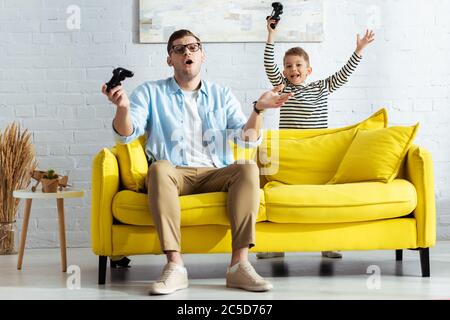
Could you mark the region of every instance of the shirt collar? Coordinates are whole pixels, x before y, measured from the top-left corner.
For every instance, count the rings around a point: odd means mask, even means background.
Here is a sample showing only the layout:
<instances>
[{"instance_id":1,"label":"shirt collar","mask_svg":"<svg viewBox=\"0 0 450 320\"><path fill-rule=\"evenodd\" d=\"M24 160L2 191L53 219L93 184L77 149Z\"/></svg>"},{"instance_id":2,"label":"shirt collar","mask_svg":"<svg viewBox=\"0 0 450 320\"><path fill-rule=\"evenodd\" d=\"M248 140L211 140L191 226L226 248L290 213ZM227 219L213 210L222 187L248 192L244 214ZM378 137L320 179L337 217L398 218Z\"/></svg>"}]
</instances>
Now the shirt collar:
<instances>
[{"instance_id":1,"label":"shirt collar","mask_svg":"<svg viewBox=\"0 0 450 320\"><path fill-rule=\"evenodd\" d=\"M291 83L293 86L298 87L305 87L308 85L306 84L308 83L304 82L302 83L301 83L297 85L295 85Z\"/></svg>"},{"instance_id":2,"label":"shirt collar","mask_svg":"<svg viewBox=\"0 0 450 320\"><path fill-rule=\"evenodd\" d=\"M305 80L303 83L302 83L298 85L296 85L291 82L287 79L288 83L288 85L290 85L296 87L305 87L308 85Z\"/></svg>"},{"instance_id":3,"label":"shirt collar","mask_svg":"<svg viewBox=\"0 0 450 320\"><path fill-rule=\"evenodd\" d=\"M180 87L176 81L174 77L170 77L172 78L169 78L169 83L168 83L171 94L172 93L182 92L181 88ZM205 81L203 80L201 80L201 84L199 90L201 92L207 96L208 94L207 89L207 85Z\"/></svg>"}]
</instances>

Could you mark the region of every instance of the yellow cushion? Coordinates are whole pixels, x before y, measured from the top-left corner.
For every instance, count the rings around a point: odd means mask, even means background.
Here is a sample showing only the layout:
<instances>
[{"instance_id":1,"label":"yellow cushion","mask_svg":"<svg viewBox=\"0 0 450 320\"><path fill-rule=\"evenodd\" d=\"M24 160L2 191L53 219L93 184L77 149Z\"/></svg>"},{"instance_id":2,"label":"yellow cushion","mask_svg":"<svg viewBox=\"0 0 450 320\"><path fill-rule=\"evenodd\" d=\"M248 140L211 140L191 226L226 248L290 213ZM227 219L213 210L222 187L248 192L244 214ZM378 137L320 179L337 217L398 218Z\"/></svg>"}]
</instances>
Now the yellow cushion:
<instances>
[{"instance_id":1,"label":"yellow cushion","mask_svg":"<svg viewBox=\"0 0 450 320\"><path fill-rule=\"evenodd\" d=\"M398 126L375 130L359 130L344 157L335 175L328 183L333 184L354 182L369 181L391 182L397 175L401 164L416 134L419 124L410 127Z\"/></svg>"},{"instance_id":2,"label":"yellow cushion","mask_svg":"<svg viewBox=\"0 0 450 320\"><path fill-rule=\"evenodd\" d=\"M399 217L410 214L416 208L417 200L415 188L408 180L396 179L390 183L372 182L341 184L337 185L283 185L277 182L270 182L265 187L265 203L268 221L279 223L335 223L369 221Z\"/></svg>"},{"instance_id":3,"label":"yellow cushion","mask_svg":"<svg viewBox=\"0 0 450 320\"><path fill-rule=\"evenodd\" d=\"M283 130L266 132L266 136L259 152L259 161L262 175L265 175L266 181L278 181L287 184L324 184L332 178L354 137L358 128L375 129L384 128L387 124L387 117L385 109L381 109L367 119L355 125L341 128L328 129L294 130Z\"/></svg>"},{"instance_id":4,"label":"yellow cushion","mask_svg":"<svg viewBox=\"0 0 450 320\"><path fill-rule=\"evenodd\" d=\"M148 162L142 145L140 139L137 139L127 144L116 144L117 156L119 164L120 177L123 189L139 192L145 192L145 181L148 170Z\"/></svg>"},{"instance_id":5,"label":"yellow cushion","mask_svg":"<svg viewBox=\"0 0 450 320\"><path fill-rule=\"evenodd\" d=\"M212 192L199 194L182 196L179 197L181 212L181 226L206 225L222 225L229 226L229 219L227 213L227 192ZM139 193L125 190L117 193L112 202L112 212L114 217L121 222L125 224L145 226L154 226L152 215L148 206L148 201L147 194ZM266 221L266 213L264 203L264 193L261 189L260 196L260 204L257 221Z\"/></svg>"}]
</instances>

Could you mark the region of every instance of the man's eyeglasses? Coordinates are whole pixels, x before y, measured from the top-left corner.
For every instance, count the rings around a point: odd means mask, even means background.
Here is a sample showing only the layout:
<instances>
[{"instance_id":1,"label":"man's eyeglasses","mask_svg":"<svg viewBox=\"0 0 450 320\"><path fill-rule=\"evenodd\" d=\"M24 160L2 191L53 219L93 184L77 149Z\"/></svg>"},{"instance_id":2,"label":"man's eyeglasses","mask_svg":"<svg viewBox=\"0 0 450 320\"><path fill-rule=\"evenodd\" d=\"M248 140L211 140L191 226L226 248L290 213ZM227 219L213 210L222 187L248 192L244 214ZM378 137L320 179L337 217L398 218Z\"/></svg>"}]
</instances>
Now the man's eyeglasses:
<instances>
[{"instance_id":1,"label":"man's eyeglasses","mask_svg":"<svg viewBox=\"0 0 450 320\"><path fill-rule=\"evenodd\" d=\"M202 48L200 43L190 43L185 45L179 44L181 45L176 45L172 46L171 50L175 53L178 54L184 54L186 48L191 52L195 52Z\"/></svg>"}]
</instances>

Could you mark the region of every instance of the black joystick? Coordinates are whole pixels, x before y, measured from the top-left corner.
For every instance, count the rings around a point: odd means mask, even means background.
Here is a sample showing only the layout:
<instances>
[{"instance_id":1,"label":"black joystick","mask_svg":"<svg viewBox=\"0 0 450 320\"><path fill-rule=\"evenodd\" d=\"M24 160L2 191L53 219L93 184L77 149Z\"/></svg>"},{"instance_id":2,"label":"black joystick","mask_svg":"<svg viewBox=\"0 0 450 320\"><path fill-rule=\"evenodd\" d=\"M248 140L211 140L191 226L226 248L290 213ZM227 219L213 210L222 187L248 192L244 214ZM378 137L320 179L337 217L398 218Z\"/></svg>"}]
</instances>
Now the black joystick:
<instances>
[{"instance_id":1,"label":"black joystick","mask_svg":"<svg viewBox=\"0 0 450 320\"><path fill-rule=\"evenodd\" d=\"M113 70L113 75L109 82L106 83L107 88L106 91L109 92L113 88L117 86L121 85L121 81L125 80L127 78L133 77L134 73L133 72L123 68L119 67Z\"/></svg>"},{"instance_id":2,"label":"black joystick","mask_svg":"<svg viewBox=\"0 0 450 320\"><path fill-rule=\"evenodd\" d=\"M283 5L279 2L273 2L272 4L273 10L270 16L267 16L266 20L270 19L272 20L276 20L276 22L275 23L271 23L270 26L273 29L275 29L280 19L280 16L283 12Z\"/></svg>"}]
</instances>

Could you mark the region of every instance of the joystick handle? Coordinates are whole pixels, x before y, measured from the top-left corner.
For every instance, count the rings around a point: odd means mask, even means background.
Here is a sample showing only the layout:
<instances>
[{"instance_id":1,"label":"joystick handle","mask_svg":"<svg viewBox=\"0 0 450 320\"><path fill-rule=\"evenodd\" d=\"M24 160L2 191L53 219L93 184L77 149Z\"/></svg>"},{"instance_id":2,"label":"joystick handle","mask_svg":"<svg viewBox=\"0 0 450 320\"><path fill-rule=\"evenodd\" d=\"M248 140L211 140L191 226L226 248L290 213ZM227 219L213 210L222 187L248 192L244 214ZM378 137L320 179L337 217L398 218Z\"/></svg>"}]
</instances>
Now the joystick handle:
<instances>
[{"instance_id":1,"label":"joystick handle","mask_svg":"<svg viewBox=\"0 0 450 320\"><path fill-rule=\"evenodd\" d=\"M266 17L266 20L271 19L277 21L275 22L270 24L271 29L275 29L280 19L281 19L280 16L283 12L283 5L279 2L273 2L272 4L273 10L271 14L271 15Z\"/></svg>"},{"instance_id":2,"label":"joystick handle","mask_svg":"<svg viewBox=\"0 0 450 320\"><path fill-rule=\"evenodd\" d=\"M121 81L134 76L133 72L124 68L119 67L115 69L112 71L113 75L109 82L106 83L107 88L106 89L107 92L110 92L111 89L117 86L121 85Z\"/></svg>"}]
</instances>

